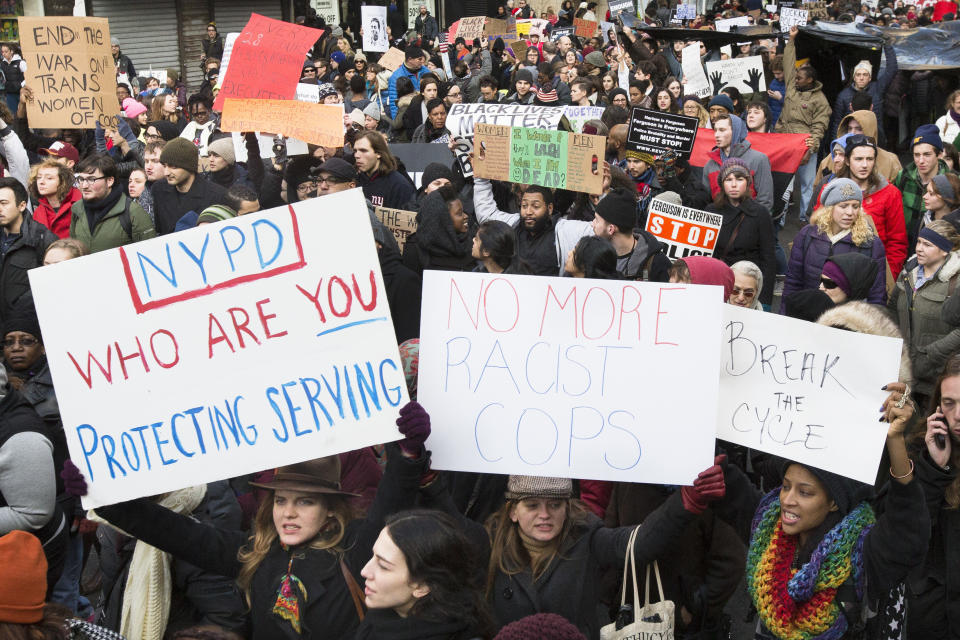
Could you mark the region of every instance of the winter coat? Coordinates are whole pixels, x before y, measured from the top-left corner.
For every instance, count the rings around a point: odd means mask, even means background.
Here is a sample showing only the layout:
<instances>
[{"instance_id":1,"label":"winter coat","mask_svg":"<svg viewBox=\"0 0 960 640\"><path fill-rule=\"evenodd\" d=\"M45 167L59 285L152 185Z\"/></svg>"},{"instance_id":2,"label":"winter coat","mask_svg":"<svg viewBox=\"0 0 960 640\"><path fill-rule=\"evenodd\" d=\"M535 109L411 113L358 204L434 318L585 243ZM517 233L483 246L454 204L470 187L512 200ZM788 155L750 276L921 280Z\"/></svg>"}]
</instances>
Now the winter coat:
<instances>
[{"instance_id":1,"label":"winter coat","mask_svg":"<svg viewBox=\"0 0 960 640\"><path fill-rule=\"evenodd\" d=\"M764 285L759 297L760 302L768 305L772 304L773 290L776 278L775 233L769 211L758 203L749 199L736 206L729 204L720 207L712 203L705 210L719 214L724 218L712 255L730 265L742 260L749 260L758 266L763 274Z\"/></svg>"},{"instance_id":2,"label":"winter coat","mask_svg":"<svg viewBox=\"0 0 960 640\"><path fill-rule=\"evenodd\" d=\"M752 149L750 141L745 139L741 142L737 142L730 145L728 157L735 157L741 159L749 168L753 181L752 189L754 194L755 202L769 212L772 208L774 203L773 182L771 169L769 160L766 155ZM720 149L715 148L708 153L708 160L703 168L702 180L713 198L722 190L718 180L722 162Z\"/></svg>"},{"instance_id":3,"label":"winter coat","mask_svg":"<svg viewBox=\"0 0 960 640\"><path fill-rule=\"evenodd\" d=\"M480 637L479 633L470 627L466 621L453 619L442 621L436 621L420 619L412 615L403 619L391 609L372 609L367 611L366 616L357 631L355 640L472 640Z\"/></svg>"},{"instance_id":4,"label":"winter coat","mask_svg":"<svg viewBox=\"0 0 960 640\"><path fill-rule=\"evenodd\" d=\"M418 338L420 331L421 291L422 283L420 277L402 263L400 253L389 247L383 247L378 250L378 256L391 315L398 344L412 338Z\"/></svg>"},{"instance_id":5,"label":"winter coat","mask_svg":"<svg viewBox=\"0 0 960 640\"><path fill-rule=\"evenodd\" d=\"M817 80L809 90L799 91L796 87L795 81L796 71L796 53L794 41L789 41L783 53L784 80L786 87L783 108L775 129L777 133L802 133L809 134L813 140L813 149L817 149L828 130L831 111L830 104L823 92L823 84Z\"/></svg>"},{"instance_id":6,"label":"winter coat","mask_svg":"<svg viewBox=\"0 0 960 640\"><path fill-rule=\"evenodd\" d=\"M431 143L444 144L448 142L450 137L450 131L445 127L440 130L434 129L431 123L428 121L421 124L415 129L411 138L411 142L416 144Z\"/></svg>"},{"instance_id":7,"label":"winter coat","mask_svg":"<svg viewBox=\"0 0 960 640\"><path fill-rule=\"evenodd\" d=\"M117 74L126 74L131 81L138 75L130 58L124 54L121 49L114 58L115 65Z\"/></svg>"},{"instance_id":8,"label":"winter coat","mask_svg":"<svg viewBox=\"0 0 960 640\"><path fill-rule=\"evenodd\" d=\"M784 98L778 100L768 96L767 103L771 113L771 127L776 124L781 114L784 102ZM773 78L768 84L768 90L778 92L785 97L786 93L786 87L784 82Z\"/></svg>"},{"instance_id":9,"label":"winter coat","mask_svg":"<svg viewBox=\"0 0 960 640\"><path fill-rule=\"evenodd\" d=\"M884 48L884 53L886 61L886 65L875 81L871 81L864 90L872 97L872 110L878 121L882 119L884 98L888 87L898 71L898 66L896 54L892 45L887 44ZM842 118L849 114L852 100L857 91L852 83L840 91L836 98L831 119L830 131L837 127Z\"/></svg>"},{"instance_id":10,"label":"winter coat","mask_svg":"<svg viewBox=\"0 0 960 640\"><path fill-rule=\"evenodd\" d=\"M403 263L420 277L425 269L456 271L472 271L476 265L476 261L472 256L472 239L476 228L469 229L464 233L458 233L454 229L447 205L440 193L435 191L422 199L417 217L417 231L408 237L403 252Z\"/></svg>"},{"instance_id":11,"label":"winter coat","mask_svg":"<svg viewBox=\"0 0 960 640\"><path fill-rule=\"evenodd\" d=\"M417 15L414 26L416 33L426 40L433 41L437 39L439 32L436 18L428 12L424 15Z\"/></svg>"},{"instance_id":12,"label":"winter coat","mask_svg":"<svg viewBox=\"0 0 960 640\"><path fill-rule=\"evenodd\" d=\"M32 306L32 298L28 274L29 270L43 265L43 256L47 247L58 238L43 225L35 222L28 213L24 213L19 235L14 240L12 244L0 258L0 321L8 318L15 307L21 302L29 302Z\"/></svg>"},{"instance_id":13,"label":"winter coat","mask_svg":"<svg viewBox=\"0 0 960 640\"><path fill-rule=\"evenodd\" d=\"M415 72L408 68L405 64L401 64L390 76L388 83L388 94L390 113L391 119L396 119L398 107L397 104L398 99L396 87L397 80L402 76L408 77L412 82L415 91L419 91L419 82L421 77L430 71L425 65Z\"/></svg>"},{"instance_id":14,"label":"winter coat","mask_svg":"<svg viewBox=\"0 0 960 640\"><path fill-rule=\"evenodd\" d=\"M174 232L177 221L186 213L192 211L199 213L208 207L217 204L229 205L226 199L226 189L195 174L193 183L187 193L181 193L173 186L164 180L159 180L152 185L151 192L154 202L154 217L157 235L163 235Z\"/></svg>"},{"instance_id":15,"label":"winter coat","mask_svg":"<svg viewBox=\"0 0 960 640\"><path fill-rule=\"evenodd\" d=\"M960 254L955 253L950 254L938 272L924 282L919 288L915 288L919 269L916 256L907 261L890 296L888 307L895 314L905 342L909 347L915 389L920 395L931 396L936 381L948 357L960 349L960 303L952 294L960 273Z\"/></svg>"},{"instance_id":16,"label":"winter coat","mask_svg":"<svg viewBox=\"0 0 960 640\"><path fill-rule=\"evenodd\" d=\"M499 627L536 613L557 613L571 621L591 640L598 640L600 623L597 613L603 570L622 568L633 526L607 528L594 514L589 514L584 524L570 531L553 560L542 575L534 583L529 566L513 576L497 570L491 592L491 604L496 622ZM637 566L642 568L660 555L693 520L694 516L683 508L679 490L647 517L637 536L634 549Z\"/></svg>"},{"instance_id":17,"label":"winter coat","mask_svg":"<svg viewBox=\"0 0 960 640\"><path fill-rule=\"evenodd\" d=\"M923 225L923 221L926 208L923 198L928 186L922 182L916 164L912 162L902 169L892 182L901 193L903 204L904 217L906 221L908 237L908 246L912 251L918 234ZM941 159L938 163L937 174L945 175L951 172L945 161Z\"/></svg>"},{"instance_id":18,"label":"winter coat","mask_svg":"<svg viewBox=\"0 0 960 640\"><path fill-rule=\"evenodd\" d=\"M364 172L358 172L357 185L363 189L364 196L376 206L391 208L403 208L415 194L416 189L409 177L395 170L385 174L377 172L372 177Z\"/></svg>"},{"instance_id":19,"label":"winter coat","mask_svg":"<svg viewBox=\"0 0 960 640\"><path fill-rule=\"evenodd\" d=\"M25 80L25 62L19 54L14 53L9 61L0 57L0 72L2 72L4 81L3 87L4 93L20 95L19 94Z\"/></svg>"},{"instance_id":20,"label":"winter coat","mask_svg":"<svg viewBox=\"0 0 960 640\"><path fill-rule=\"evenodd\" d=\"M808 224L802 228L793 241L784 283L782 299L797 291L818 288L823 266L827 259L835 255L853 252L858 252L874 260L878 266L876 281L870 291L867 301L874 304L883 304L886 297L886 260L884 247L880 239L875 236L863 246L855 245L852 240L852 234L849 233L835 243L831 243L830 239L813 224Z\"/></svg>"},{"instance_id":21,"label":"winter coat","mask_svg":"<svg viewBox=\"0 0 960 640\"><path fill-rule=\"evenodd\" d=\"M842 118L836 129L836 138L846 135L850 119L854 119L859 123L865 135L877 139L878 132L877 117L871 110L859 110L851 113ZM878 147L877 152L876 171L890 182L894 182L902 167L900 160L896 154ZM827 154L821 162L818 168L818 175L824 175L832 170L832 163L831 154Z\"/></svg>"},{"instance_id":22,"label":"winter coat","mask_svg":"<svg viewBox=\"0 0 960 640\"><path fill-rule=\"evenodd\" d=\"M67 196L56 210L50 204L46 196L41 196L33 212L33 220L43 225L61 239L69 237L70 227L70 211L74 203L82 198L81 192L75 187L71 187Z\"/></svg>"},{"instance_id":23,"label":"winter coat","mask_svg":"<svg viewBox=\"0 0 960 640\"><path fill-rule=\"evenodd\" d=\"M220 186L226 190L237 184L248 187L256 193L256 189L249 178L247 169L242 165L236 163L216 172L212 172L208 171L203 173L203 177L213 183Z\"/></svg>"},{"instance_id":24,"label":"winter coat","mask_svg":"<svg viewBox=\"0 0 960 640\"><path fill-rule=\"evenodd\" d=\"M124 193L118 201L96 224L94 229L90 229L84 201L82 199L73 204L71 211L70 236L85 243L92 253L117 247L155 237L156 231L150 217L136 201L130 200L129 209L132 234L128 236L119 218L123 213L128 196Z\"/></svg>"},{"instance_id":25,"label":"winter coat","mask_svg":"<svg viewBox=\"0 0 960 640\"><path fill-rule=\"evenodd\" d=\"M664 252L662 243L650 233L641 229L636 229L632 232L635 239L634 249L626 255L618 256L617 263L617 270L624 279L660 282L669 282L670 260Z\"/></svg>"},{"instance_id":26,"label":"winter coat","mask_svg":"<svg viewBox=\"0 0 960 640\"><path fill-rule=\"evenodd\" d=\"M403 457L397 444L387 444L387 464L373 504L365 519L349 521L339 552L298 547L285 551L277 540L254 573L250 590L251 640L275 640L279 638L297 637L288 622L272 612L282 578L288 570L303 583L308 598L300 615L304 630L302 637L320 637L331 640L352 640L359 624L357 613L339 562L341 556L357 583L364 584L360 572L372 555L372 548L388 515L414 506L421 476L429 457L427 453L416 460ZM97 508L99 515L135 537L211 573L236 578L241 566L236 554L252 539L245 531L220 529L200 523L142 499Z\"/></svg>"},{"instance_id":27,"label":"winter coat","mask_svg":"<svg viewBox=\"0 0 960 640\"><path fill-rule=\"evenodd\" d=\"M520 215L499 210L494 199L491 182L484 179L474 178L474 207L478 222L482 223L489 219L505 222L515 228L517 235L517 249L519 257L530 263L533 272L538 275L562 275L567 253L574 248L581 237L593 234L592 222L563 219L550 220L548 226L539 236L533 237L522 227Z\"/></svg>"},{"instance_id":28,"label":"winter coat","mask_svg":"<svg viewBox=\"0 0 960 640\"><path fill-rule=\"evenodd\" d=\"M203 55L207 58L213 58L222 61L224 50L224 40L222 36L218 35L212 40L207 37L205 37L201 42L203 50Z\"/></svg>"}]
</instances>

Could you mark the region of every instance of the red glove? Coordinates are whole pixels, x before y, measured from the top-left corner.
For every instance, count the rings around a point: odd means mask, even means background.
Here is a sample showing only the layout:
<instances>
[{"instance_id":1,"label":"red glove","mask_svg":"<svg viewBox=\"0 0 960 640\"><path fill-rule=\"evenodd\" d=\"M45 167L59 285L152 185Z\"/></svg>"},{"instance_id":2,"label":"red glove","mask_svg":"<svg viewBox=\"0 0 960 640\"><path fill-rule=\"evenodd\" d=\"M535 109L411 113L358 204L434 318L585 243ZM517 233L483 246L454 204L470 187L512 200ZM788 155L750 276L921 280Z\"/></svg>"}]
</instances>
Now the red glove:
<instances>
[{"instance_id":1,"label":"red glove","mask_svg":"<svg viewBox=\"0 0 960 640\"><path fill-rule=\"evenodd\" d=\"M722 455L715 458L715 464L699 474L694 481L693 486L685 486L681 488L681 495L684 507L687 511L699 515L706 509L710 502L723 498L725 494L725 483L722 465L726 461L726 456Z\"/></svg>"}]
</instances>

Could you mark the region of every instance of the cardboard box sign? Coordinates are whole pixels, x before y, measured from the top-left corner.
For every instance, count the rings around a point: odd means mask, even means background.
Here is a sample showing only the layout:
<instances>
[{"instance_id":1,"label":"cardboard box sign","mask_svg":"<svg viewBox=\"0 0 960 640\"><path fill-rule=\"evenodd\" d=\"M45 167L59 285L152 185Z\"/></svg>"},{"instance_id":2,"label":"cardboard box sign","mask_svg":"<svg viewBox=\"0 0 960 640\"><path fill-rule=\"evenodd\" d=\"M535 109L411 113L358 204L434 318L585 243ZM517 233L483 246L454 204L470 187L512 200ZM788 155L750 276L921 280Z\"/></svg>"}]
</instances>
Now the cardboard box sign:
<instances>
[{"instance_id":1,"label":"cardboard box sign","mask_svg":"<svg viewBox=\"0 0 960 640\"><path fill-rule=\"evenodd\" d=\"M575 18L574 21L575 35L579 37L589 38L595 35L598 23L595 21L586 20L579 18Z\"/></svg>"},{"instance_id":2,"label":"cardboard box sign","mask_svg":"<svg viewBox=\"0 0 960 640\"><path fill-rule=\"evenodd\" d=\"M404 210L376 206L375 213L379 220L388 228L392 231L402 253L408 237L417 230L417 226L416 219L417 213Z\"/></svg>"},{"instance_id":3,"label":"cardboard box sign","mask_svg":"<svg viewBox=\"0 0 960 640\"><path fill-rule=\"evenodd\" d=\"M698 118L637 108L632 111L627 143L627 149L659 155L668 150L675 150L681 157L688 158L692 150L698 127Z\"/></svg>"},{"instance_id":4,"label":"cardboard box sign","mask_svg":"<svg viewBox=\"0 0 960 640\"><path fill-rule=\"evenodd\" d=\"M515 19L503 20L491 18L487 20L482 32L483 38L487 41L494 40L499 37L505 41L517 39L516 24Z\"/></svg>"},{"instance_id":5,"label":"cardboard box sign","mask_svg":"<svg viewBox=\"0 0 960 640\"><path fill-rule=\"evenodd\" d=\"M646 230L666 244L668 249L667 254L671 260L694 255L712 256L722 224L722 216L720 215L669 203L655 198L651 200L647 219Z\"/></svg>"},{"instance_id":6,"label":"cardboard box sign","mask_svg":"<svg viewBox=\"0 0 960 640\"><path fill-rule=\"evenodd\" d=\"M486 17L482 16L463 17L459 22L456 34L456 37L463 37L466 42L470 43L475 39L483 36Z\"/></svg>"},{"instance_id":7,"label":"cardboard box sign","mask_svg":"<svg viewBox=\"0 0 960 640\"><path fill-rule=\"evenodd\" d=\"M521 128L486 124L476 124L474 145L474 173L477 177L528 184L537 184L542 186L598 194L602 192L603 168L606 137L549 130Z\"/></svg>"}]
</instances>

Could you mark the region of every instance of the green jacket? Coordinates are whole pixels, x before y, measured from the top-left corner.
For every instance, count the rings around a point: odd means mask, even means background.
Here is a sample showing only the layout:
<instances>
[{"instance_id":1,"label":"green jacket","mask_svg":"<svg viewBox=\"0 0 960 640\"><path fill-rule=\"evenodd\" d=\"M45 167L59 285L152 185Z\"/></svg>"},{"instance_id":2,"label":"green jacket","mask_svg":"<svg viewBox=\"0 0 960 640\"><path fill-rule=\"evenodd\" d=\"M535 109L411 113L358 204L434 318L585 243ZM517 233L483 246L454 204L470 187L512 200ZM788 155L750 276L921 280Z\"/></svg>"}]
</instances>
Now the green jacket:
<instances>
[{"instance_id":1,"label":"green jacket","mask_svg":"<svg viewBox=\"0 0 960 640\"><path fill-rule=\"evenodd\" d=\"M950 254L941 269L914 291L918 270L916 256L908 260L900 274L888 302L888 308L895 314L910 355L915 388L918 393L929 396L947 358L960 349L960 295L955 291L950 295L952 278L954 289L958 283L960 271L960 254L955 252ZM907 294L908 288L912 292L912 306Z\"/></svg>"},{"instance_id":2,"label":"green jacket","mask_svg":"<svg viewBox=\"0 0 960 640\"><path fill-rule=\"evenodd\" d=\"M910 247L914 244L921 225L921 221L926 210L923 200L923 196L927 187L921 183L915 163L910 163L899 172L893 184L901 191L902 195L905 220L909 237ZM950 172L949 168L944 160L939 160L938 174L946 174Z\"/></svg>"},{"instance_id":3,"label":"green jacket","mask_svg":"<svg viewBox=\"0 0 960 640\"><path fill-rule=\"evenodd\" d=\"M96 225L91 231L82 199L76 202L71 209L70 237L84 242L93 253L155 237L157 233L149 216L139 204L124 193L119 200ZM132 234L128 235L124 229L120 219L127 200L130 202L129 210Z\"/></svg>"},{"instance_id":4,"label":"green jacket","mask_svg":"<svg viewBox=\"0 0 960 640\"><path fill-rule=\"evenodd\" d=\"M783 108L775 128L777 133L809 133L815 143L813 149L818 149L829 124L832 112L830 103L822 91L822 84L818 80L809 91L798 91L795 84L796 68L796 54L794 42L790 41L785 47L783 61L786 88Z\"/></svg>"}]
</instances>

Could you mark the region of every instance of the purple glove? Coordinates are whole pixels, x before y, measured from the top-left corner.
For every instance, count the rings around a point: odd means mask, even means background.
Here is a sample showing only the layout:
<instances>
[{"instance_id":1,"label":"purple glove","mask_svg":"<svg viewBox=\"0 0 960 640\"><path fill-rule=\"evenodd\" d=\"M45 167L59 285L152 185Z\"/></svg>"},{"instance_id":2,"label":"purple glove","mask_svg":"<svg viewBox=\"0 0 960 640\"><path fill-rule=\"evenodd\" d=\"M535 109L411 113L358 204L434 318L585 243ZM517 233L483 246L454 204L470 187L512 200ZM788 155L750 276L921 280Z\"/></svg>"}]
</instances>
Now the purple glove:
<instances>
[{"instance_id":1,"label":"purple glove","mask_svg":"<svg viewBox=\"0 0 960 640\"><path fill-rule=\"evenodd\" d=\"M77 497L88 495L88 486L83 475L76 465L70 459L66 459L63 466L60 476L62 478L66 492Z\"/></svg>"},{"instance_id":2,"label":"purple glove","mask_svg":"<svg viewBox=\"0 0 960 640\"><path fill-rule=\"evenodd\" d=\"M417 401L411 401L400 409L400 417L395 421L401 433L406 436L397 443L405 453L418 456L423 452L425 440L430 436L430 417L423 407Z\"/></svg>"}]
</instances>

